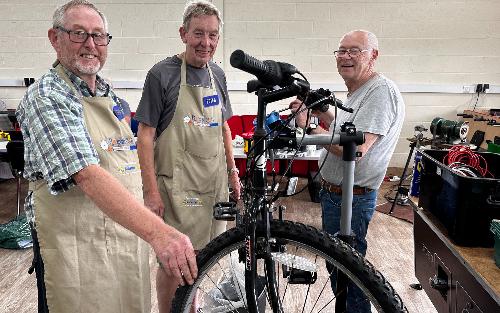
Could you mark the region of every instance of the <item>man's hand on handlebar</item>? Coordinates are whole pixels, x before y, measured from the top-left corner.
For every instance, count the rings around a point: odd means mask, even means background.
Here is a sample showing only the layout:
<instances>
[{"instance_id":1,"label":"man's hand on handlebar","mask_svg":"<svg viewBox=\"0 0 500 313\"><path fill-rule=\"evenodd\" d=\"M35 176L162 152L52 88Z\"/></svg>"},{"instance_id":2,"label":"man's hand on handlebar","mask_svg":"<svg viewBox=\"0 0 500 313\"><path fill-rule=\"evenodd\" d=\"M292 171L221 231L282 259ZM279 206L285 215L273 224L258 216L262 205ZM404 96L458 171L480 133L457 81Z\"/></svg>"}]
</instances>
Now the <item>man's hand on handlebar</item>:
<instances>
[{"instance_id":1,"label":"man's hand on handlebar","mask_svg":"<svg viewBox=\"0 0 500 313\"><path fill-rule=\"evenodd\" d=\"M295 99L290 103L289 108L292 112L293 113L298 112L296 116L295 115L296 126L305 129L307 126L307 113L308 111L305 106L303 102L299 99ZM321 116L326 114L330 112L325 113L315 110L311 110L310 112L310 116L321 118Z\"/></svg>"},{"instance_id":2,"label":"man's hand on handlebar","mask_svg":"<svg viewBox=\"0 0 500 313\"><path fill-rule=\"evenodd\" d=\"M301 128L305 128L307 123L307 110L305 110L305 106L302 101L298 100L300 99L295 99L290 103L289 108L290 109L292 113L294 113L298 112L295 116L295 122L297 126Z\"/></svg>"}]
</instances>

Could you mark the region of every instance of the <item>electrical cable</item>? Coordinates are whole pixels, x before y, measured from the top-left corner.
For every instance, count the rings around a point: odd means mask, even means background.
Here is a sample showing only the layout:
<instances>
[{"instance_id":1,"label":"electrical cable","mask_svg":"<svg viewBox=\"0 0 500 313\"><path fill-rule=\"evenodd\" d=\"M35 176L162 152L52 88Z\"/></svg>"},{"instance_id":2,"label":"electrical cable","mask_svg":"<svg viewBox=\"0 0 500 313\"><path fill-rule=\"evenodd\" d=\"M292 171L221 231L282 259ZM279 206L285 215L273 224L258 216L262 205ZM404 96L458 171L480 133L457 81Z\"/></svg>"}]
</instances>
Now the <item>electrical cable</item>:
<instances>
[{"instance_id":1,"label":"electrical cable","mask_svg":"<svg viewBox=\"0 0 500 313\"><path fill-rule=\"evenodd\" d=\"M394 183L391 188L387 190L384 194L384 198L389 202L393 204L395 197L391 197L390 195L396 191L396 193L399 185L399 182ZM396 204L403 206L405 206L409 205L408 201L408 194L404 194L400 193L400 197L398 197L398 200ZM401 184L400 188L409 190L411 185L411 183L402 184L409 179L410 183L414 174L408 174L410 175L406 175L406 177L402 177L403 181Z\"/></svg>"},{"instance_id":2,"label":"electrical cable","mask_svg":"<svg viewBox=\"0 0 500 313\"><path fill-rule=\"evenodd\" d=\"M480 95L480 94L479 90L476 94L476 98L472 111L475 111L476 107L477 106Z\"/></svg>"},{"instance_id":3,"label":"electrical cable","mask_svg":"<svg viewBox=\"0 0 500 313\"><path fill-rule=\"evenodd\" d=\"M481 175L472 167L465 164L458 162L456 162L449 165L449 166L452 170L461 174L465 176L472 177L480 177Z\"/></svg>"},{"instance_id":4,"label":"electrical cable","mask_svg":"<svg viewBox=\"0 0 500 313\"><path fill-rule=\"evenodd\" d=\"M449 152L444 156L443 160L443 164L447 165L452 169L466 176L475 175L482 177L493 177L492 173L488 170L488 166L487 162L482 155L476 153L469 148L471 147L460 145L455 145L449 149Z\"/></svg>"},{"instance_id":5,"label":"electrical cable","mask_svg":"<svg viewBox=\"0 0 500 313\"><path fill-rule=\"evenodd\" d=\"M279 132L281 129L290 124L291 120L295 118L295 116L305 110L309 110L307 120L309 120L311 108L315 106L318 103L326 99L322 98L289 115L285 122L280 125L277 129L271 130L262 137L257 142L252 145L247 154L250 155L250 154L261 140L265 140L267 138L274 132ZM332 134L330 143L323 146L327 151L326 155L318 169L317 173L312 177L311 182L314 182L316 178L320 173L328 158L331 153L330 149L333 145L333 141L338 120L334 119ZM288 195L282 190L278 190L274 195L270 194L268 197L271 203L275 201L280 197L290 197L298 194L304 191L308 187L310 183L307 183L303 188L298 191ZM290 170L298 152L302 146L302 142L305 137L305 131L302 137L294 154L291 158L285 171L281 176L277 184L279 185ZM255 166L255 161L252 165L251 159L247 159L246 169L244 178L245 186L249 186L249 178L252 177ZM334 108L335 112L333 116L337 116L338 107L337 106L337 102L334 94L332 93ZM253 156L253 160L257 159L269 150L269 146L267 146L261 154ZM248 192L252 188L245 188L244 191L243 199L246 198ZM273 175L273 180L272 189L273 191L276 185L275 179L275 175ZM296 73L307 81L306 78L300 71ZM310 93L307 93L303 103L307 103L307 99ZM274 163L273 165L273 173L274 171Z\"/></svg>"},{"instance_id":6,"label":"electrical cable","mask_svg":"<svg viewBox=\"0 0 500 313\"><path fill-rule=\"evenodd\" d=\"M297 114L305 110L309 110L316 105L318 101L317 101L289 115L285 123L281 124L278 129L269 131L265 136L261 137L257 143L269 137L272 132L277 131L277 132L286 126L294 119ZM278 182L278 186L290 170L298 152L302 146L302 142L305 137L305 133L304 133L293 156L292 157L285 171ZM297 192L288 195L282 191L278 191L273 195L268 195L272 200L269 202L274 202L280 197L290 197L298 194L305 190L308 187L309 183ZM255 162L253 165L247 159L245 178L244 176L245 185L248 186L249 179L255 169ZM320 166L317 173L312 179L313 182L319 174L331 152L327 149L327 153ZM332 135L330 144L326 145L327 148L332 145L336 127L336 119L334 122ZM335 110L335 117L337 114L337 103L335 100L335 96L333 95ZM255 142L247 154L250 154L256 146ZM243 198L246 198L247 192L250 188L245 188ZM307 103L308 94L302 103ZM253 157L255 160L263 154L260 154ZM306 81L308 81L302 73L298 72ZM268 145L263 152L264 153L270 149ZM273 191L275 185L274 174L273 176ZM319 100L323 101L324 99Z\"/></svg>"},{"instance_id":7,"label":"electrical cable","mask_svg":"<svg viewBox=\"0 0 500 313\"><path fill-rule=\"evenodd\" d=\"M334 122L332 134L330 143L324 147L327 151L327 153L320 166L319 167L317 172L311 180L313 182L320 173L327 159L331 152L330 152L328 148L332 146L333 141L335 133L336 125L336 120L335 118ZM285 194L282 194L281 197L290 197L299 194L305 190L309 185L309 181L303 188L296 192L289 195ZM292 115L294 116L302 111L307 109L308 110L315 105L316 105L316 102L308 106L307 106L303 109L297 111ZM337 102L333 100L335 111L335 116L337 116ZM298 146L299 146L297 150L302 146L302 142L305 136L305 131L304 134ZM294 159L297 152L296 152L292 160L291 161L287 170L291 168L291 163L293 163L293 159ZM273 201L276 201L278 198L279 194L278 194L273 197ZM305 99L302 103L306 103ZM333 96L334 98L335 100L335 96Z\"/></svg>"}]
</instances>

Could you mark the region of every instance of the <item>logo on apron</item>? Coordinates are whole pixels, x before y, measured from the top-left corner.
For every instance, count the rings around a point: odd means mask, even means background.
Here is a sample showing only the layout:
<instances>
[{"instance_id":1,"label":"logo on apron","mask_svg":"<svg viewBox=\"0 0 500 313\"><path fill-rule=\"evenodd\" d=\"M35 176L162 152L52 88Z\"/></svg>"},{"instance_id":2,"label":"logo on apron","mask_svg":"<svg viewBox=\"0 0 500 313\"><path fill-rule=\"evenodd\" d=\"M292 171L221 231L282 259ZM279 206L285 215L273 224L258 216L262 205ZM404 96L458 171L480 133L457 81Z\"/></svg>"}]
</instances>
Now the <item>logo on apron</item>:
<instances>
[{"instance_id":1,"label":"logo on apron","mask_svg":"<svg viewBox=\"0 0 500 313\"><path fill-rule=\"evenodd\" d=\"M117 151L125 151L136 150L137 148L135 141L135 138L131 137L124 137L122 138L107 138L101 141L101 147L102 149L110 152Z\"/></svg>"},{"instance_id":2,"label":"logo on apron","mask_svg":"<svg viewBox=\"0 0 500 313\"><path fill-rule=\"evenodd\" d=\"M203 202L201 199L193 197L186 197L182 202L182 203L184 206L195 207L199 207L203 206Z\"/></svg>"},{"instance_id":3,"label":"logo on apron","mask_svg":"<svg viewBox=\"0 0 500 313\"><path fill-rule=\"evenodd\" d=\"M194 114L189 114L185 116L184 116L183 120L185 125L192 125L200 127L215 127L219 126L219 123L215 122L214 123L214 118L211 117L197 116Z\"/></svg>"}]
</instances>

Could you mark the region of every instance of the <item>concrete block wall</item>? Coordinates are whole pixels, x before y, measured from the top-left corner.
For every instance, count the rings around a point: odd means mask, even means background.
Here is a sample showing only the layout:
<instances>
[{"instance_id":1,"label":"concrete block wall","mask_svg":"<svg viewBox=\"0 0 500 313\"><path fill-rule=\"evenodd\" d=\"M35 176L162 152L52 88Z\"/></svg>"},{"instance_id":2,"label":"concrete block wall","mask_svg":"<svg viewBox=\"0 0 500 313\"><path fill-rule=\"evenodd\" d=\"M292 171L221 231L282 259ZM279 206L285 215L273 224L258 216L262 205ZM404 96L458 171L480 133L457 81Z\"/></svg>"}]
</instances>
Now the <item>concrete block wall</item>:
<instances>
[{"instance_id":1,"label":"concrete block wall","mask_svg":"<svg viewBox=\"0 0 500 313\"><path fill-rule=\"evenodd\" d=\"M455 121L457 112L474 107L481 108L500 107L500 13L500 2L496 0L455 1L447 0L276 0L272 1L214 0L223 13L224 25L215 61L226 70L233 107L236 114L254 114L256 110L256 97L245 92L246 83L252 76L231 67L228 60L235 49L241 49L259 59L270 59L293 64L306 76L313 86L331 88L340 99L345 99L345 88L336 68L332 52L336 49L341 36L351 29L368 29L379 37L380 51L376 69L395 81L402 89L407 111L403 133L390 165L403 166L409 150L407 138L413 136L413 126L420 124L428 125L436 115ZM113 39L109 47L108 60L102 74L114 82L120 95L126 97L134 110L141 96L141 86L149 68L158 61L183 50L178 31L185 0L98 0L94 3L107 15ZM56 57L46 36L54 9L66 1L33 0L27 1L0 0L0 98L11 108L15 108L25 91L21 82L23 77L40 77L49 67ZM490 83L492 93L480 95L462 92L463 87L478 83ZM287 100L270 105L270 109L285 108Z\"/></svg>"}]
</instances>

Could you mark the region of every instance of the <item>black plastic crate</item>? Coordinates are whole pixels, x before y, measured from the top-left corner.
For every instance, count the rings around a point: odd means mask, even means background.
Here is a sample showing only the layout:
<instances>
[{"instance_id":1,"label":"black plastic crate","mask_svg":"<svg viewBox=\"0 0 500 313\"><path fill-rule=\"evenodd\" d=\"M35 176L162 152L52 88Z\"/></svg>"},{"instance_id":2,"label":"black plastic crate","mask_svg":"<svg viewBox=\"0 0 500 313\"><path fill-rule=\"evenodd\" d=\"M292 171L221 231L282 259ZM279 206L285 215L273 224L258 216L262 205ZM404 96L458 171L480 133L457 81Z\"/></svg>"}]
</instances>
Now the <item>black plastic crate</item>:
<instances>
[{"instance_id":1,"label":"black plastic crate","mask_svg":"<svg viewBox=\"0 0 500 313\"><path fill-rule=\"evenodd\" d=\"M478 152L487 162L489 171L493 174L494 178L483 178L467 177L454 171L442 163L449 150L427 150L422 151L422 168L420 184L419 206L428 210L439 219L446 228L450 237L456 244L464 246L475 246L492 247L495 239L489 229L492 219L500 219L500 154L485 152Z\"/></svg>"}]
</instances>

